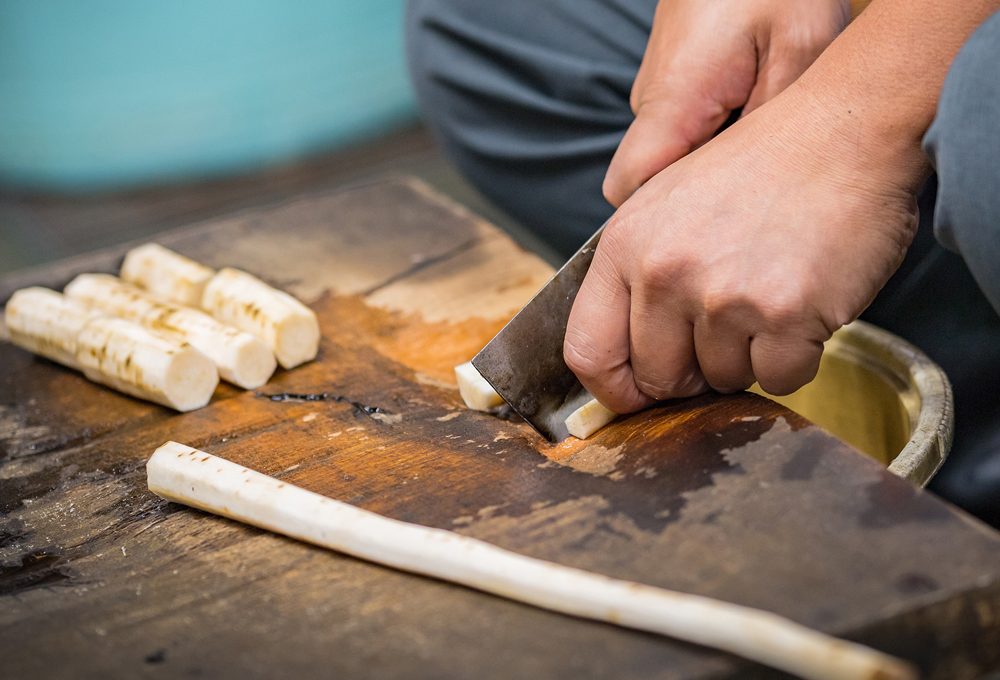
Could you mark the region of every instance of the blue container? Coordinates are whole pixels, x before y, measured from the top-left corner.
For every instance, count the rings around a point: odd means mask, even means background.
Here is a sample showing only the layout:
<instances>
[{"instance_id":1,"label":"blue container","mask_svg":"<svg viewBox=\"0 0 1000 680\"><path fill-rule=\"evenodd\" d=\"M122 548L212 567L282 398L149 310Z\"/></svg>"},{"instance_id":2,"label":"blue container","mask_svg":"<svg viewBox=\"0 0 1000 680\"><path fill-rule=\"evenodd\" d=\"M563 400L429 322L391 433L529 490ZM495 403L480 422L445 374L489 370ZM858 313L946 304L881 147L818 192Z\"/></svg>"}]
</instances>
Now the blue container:
<instances>
[{"instance_id":1,"label":"blue container","mask_svg":"<svg viewBox=\"0 0 1000 680\"><path fill-rule=\"evenodd\" d=\"M382 132L415 119L416 111L407 78L402 47L403 0L15 0L0 0L0 184L24 188L73 191L122 188L141 184L224 175L297 158Z\"/></svg>"}]
</instances>

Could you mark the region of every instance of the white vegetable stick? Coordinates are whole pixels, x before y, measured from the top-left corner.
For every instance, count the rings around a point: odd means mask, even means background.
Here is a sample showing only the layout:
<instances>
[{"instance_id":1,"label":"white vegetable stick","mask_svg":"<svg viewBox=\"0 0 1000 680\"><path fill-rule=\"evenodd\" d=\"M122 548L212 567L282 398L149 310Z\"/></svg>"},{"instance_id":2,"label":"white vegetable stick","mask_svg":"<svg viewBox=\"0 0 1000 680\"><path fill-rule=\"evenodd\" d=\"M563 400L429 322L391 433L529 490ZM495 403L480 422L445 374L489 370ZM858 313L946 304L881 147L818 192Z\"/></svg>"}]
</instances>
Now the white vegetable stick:
<instances>
[{"instance_id":1,"label":"white vegetable stick","mask_svg":"<svg viewBox=\"0 0 1000 680\"><path fill-rule=\"evenodd\" d=\"M199 307L205 284L216 273L211 269L155 243L149 243L130 250L126 255L119 273L122 279L146 290L153 295L161 299L193 307Z\"/></svg>"},{"instance_id":2,"label":"white vegetable stick","mask_svg":"<svg viewBox=\"0 0 1000 680\"><path fill-rule=\"evenodd\" d=\"M914 680L917 676L909 664L872 649L814 631L775 614L699 596L675 592L616 579L520 555L459 534L393 520L305 490L173 441L158 448L146 464L149 489L162 497L384 565L453 582L551 610L661 634L731 652L812 680Z\"/></svg>"},{"instance_id":3,"label":"white vegetable stick","mask_svg":"<svg viewBox=\"0 0 1000 680\"><path fill-rule=\"evenodd\" d=\"M565 421L568 430L570 434L581 439L585 439L615 419L618 414L606 408L594 398L572 413Z\"/></svg>"},{"instance_id":4,"label":"white vegetable stick","mask_svg":"<svg viewBox=\"0 0 1000 680\"><path fill-rule=\"evenodd\" d=\"M477 370L470 361L455 367L455 373L460 393L468 408L475 410L484 411L503 404L503 399Z\"/></svg>"},{"instance_id":5,"label":"white vegetable stick","mask_svg":"<svg viewBox=\"0 0 1000 680\"><path fill-rule=\"evenodd\" d=\"M276 362L270 347L261 339L251 334L221 323L203 312L171 303L160 302L140 289L113 276L104 274L81 274L65 287L65 294L69 297L106 310L112 314L140 324L151 330L182 342L187 342L207 356L216 364L220 377L242 388L253 389L266 383L276 369Z\"/></svg>"},{"instance_id":6,"label":"white vegetable stick","mask_svg":"<svg viewBox=\"0 0 1000 680\"><path fill-rule=\"evenodd\" d=\"M207 404L218 382L218 373L211 360L192 346L155 334L135 323L118 318L100 317L92 320L83 328L77 338L77 361L88 379L107 385L125 393L168 406L180 411L189 411Z\"/></svg>"},{"instance_id":7,"label":"white vegetable stick","mask_svg":"<svg viewBox=\"0 0 1000 680\"><path fill-rule=\"evenodd\" d=\"M300 301L286 293L275 289L249 274L235 269L223 268L206 284L200 306L217 319L260 337L271 347L279 363L285 368L292 368L316 357L320 336L318 321L314 313Z\"/></svg>"},{"instance_id":8,"label":"white vegetable stick","mask_svg":"<svg viewBox=\"0 0 1000 680\"><path fill-rule=\"evenodd\" d=\"M103 313L83 303L69 299L55 291L39 287L17 290L7 303L5 311L5 322L12 342L23 348L74 369L81 370L76 358L78 335L85 325Z\"/></svg>"}]
</instances>

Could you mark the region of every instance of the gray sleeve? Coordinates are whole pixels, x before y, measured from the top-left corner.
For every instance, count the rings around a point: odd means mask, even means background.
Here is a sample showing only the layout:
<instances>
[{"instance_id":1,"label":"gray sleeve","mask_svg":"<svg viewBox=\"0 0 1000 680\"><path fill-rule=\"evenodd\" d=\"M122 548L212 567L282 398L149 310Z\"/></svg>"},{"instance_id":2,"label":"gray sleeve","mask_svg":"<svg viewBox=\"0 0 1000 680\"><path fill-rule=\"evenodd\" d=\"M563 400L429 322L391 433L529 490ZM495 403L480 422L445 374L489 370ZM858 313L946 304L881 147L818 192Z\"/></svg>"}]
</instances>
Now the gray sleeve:
<instances>
[{"instance_id":1,"label":"gray sleeve","mask_svg":"<svg viewBox=\"0 0 1000 680\"><path fill-rule=\"evenodd\" d=\"M945 80L936 118L923 141L924 150L937 171L939 184L934 223L935 236L944 247L961 254L976 280L996 310L1000 311L1000 11L985 22L970 38L957 55Z\"/></svg>"},{"instance_id":2,"label":"gray sleeve","mask_svg":"<svg viewBox=\"0 0 1000 680\"><path fill-rule=\"evenodd\" d=\"M601 187L609 162L633 118L628 97L645 50L657 0L409 0L406 31L408 60L414 86L426 122L449 158L482 193L566 256L572 254L614 211L603 198Z\"/></svg>"}]
</instances>

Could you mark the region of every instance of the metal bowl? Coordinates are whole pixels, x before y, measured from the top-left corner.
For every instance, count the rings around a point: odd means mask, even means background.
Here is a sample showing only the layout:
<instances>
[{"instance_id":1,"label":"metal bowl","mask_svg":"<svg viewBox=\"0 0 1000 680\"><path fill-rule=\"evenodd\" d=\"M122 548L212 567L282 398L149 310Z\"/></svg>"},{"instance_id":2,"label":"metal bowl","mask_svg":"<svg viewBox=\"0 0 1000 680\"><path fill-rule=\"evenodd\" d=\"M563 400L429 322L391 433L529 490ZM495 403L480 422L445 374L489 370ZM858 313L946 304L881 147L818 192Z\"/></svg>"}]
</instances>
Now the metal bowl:
<instances>
[{"instance_id":1,"label":"metal bowl","mask_svg":"<svg viewBox=\"0 0 1000 680\"><path fill-rule=\"evenodd\" d=\"M919 485L926 485L944 462L952 442L954 418L951 386L943 370L918 349L895 335L858 320L836 332L827 343L816 380L791 395L771 398L803 416L887 466L890 471ZM756 384L751 390L764 394Z\"/></svg>"}]
</instances>

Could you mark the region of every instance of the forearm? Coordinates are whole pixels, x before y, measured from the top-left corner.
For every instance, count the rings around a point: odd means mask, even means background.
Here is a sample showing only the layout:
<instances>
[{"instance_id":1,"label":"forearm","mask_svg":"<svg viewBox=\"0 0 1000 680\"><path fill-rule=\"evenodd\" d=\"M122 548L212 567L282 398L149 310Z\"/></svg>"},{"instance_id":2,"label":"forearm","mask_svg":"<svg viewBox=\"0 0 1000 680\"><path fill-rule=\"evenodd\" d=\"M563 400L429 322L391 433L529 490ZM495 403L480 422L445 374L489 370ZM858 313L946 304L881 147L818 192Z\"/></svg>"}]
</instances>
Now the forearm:
<instances>
[{"instance_id":1,"label":"forearm","mask_svg":"<svg viewBox=\"0 0 1000 680\"><path fill-rule=\"evenodd\" d=\"M787 93L792 97L801 97L816 104L831 134L840 136L839 143L855 145L858 154L876 164L891 166L893 172L902 172L909 189L915 192L929 170L920 148L921 139L933 120L945 75L952 61L964 42L981 23L1000 7L1000 0L971 0L959 4L951 0L874 0L864 13L845 30Z\"/></svg>"}]
</instances>

